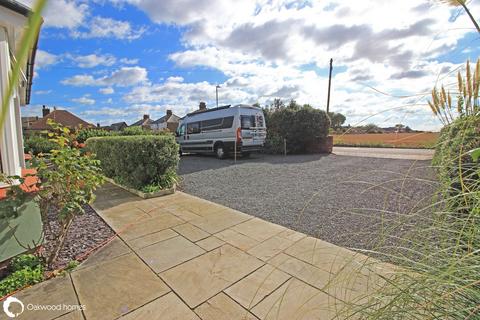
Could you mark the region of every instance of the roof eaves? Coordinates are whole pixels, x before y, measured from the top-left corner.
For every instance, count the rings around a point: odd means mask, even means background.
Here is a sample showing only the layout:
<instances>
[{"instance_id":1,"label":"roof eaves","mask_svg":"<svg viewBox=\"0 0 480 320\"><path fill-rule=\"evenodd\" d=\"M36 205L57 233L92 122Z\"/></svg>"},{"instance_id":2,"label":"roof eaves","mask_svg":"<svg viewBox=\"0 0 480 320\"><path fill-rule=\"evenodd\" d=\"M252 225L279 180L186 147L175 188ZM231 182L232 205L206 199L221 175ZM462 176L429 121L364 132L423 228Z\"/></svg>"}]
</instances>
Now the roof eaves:
<instances>
[{"instance_id":1,"label":"roof eaves","mask_svg":"<svg viewBox=\"0 0 480 320\"><path fill-rule=\"evenodd\" d=\"M0 0L0 6L11 10L17 13L26 17L28 17L32 13L31 9L24 5L14 0Z\"/></svg>"}]
</instances>

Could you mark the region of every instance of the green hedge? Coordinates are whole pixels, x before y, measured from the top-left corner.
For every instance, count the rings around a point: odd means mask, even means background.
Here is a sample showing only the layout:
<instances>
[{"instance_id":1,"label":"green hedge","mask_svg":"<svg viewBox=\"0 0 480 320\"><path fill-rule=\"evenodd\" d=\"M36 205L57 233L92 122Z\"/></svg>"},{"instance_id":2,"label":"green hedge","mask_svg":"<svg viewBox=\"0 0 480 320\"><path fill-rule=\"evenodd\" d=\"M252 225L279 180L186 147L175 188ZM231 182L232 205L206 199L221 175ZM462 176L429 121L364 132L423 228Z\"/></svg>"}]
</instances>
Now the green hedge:
<instances>
[{"instance_id":1,"label":"green hedge","mask_svg":"<svg viewBox=\"0 0 480 320\"><path fill-rule=\"evenodd\" d=\"M86 143L88 150L96 154L97 159L101 160L101 166L105 175L126 186L141 190L146 188L151 190L151 186L158 186L162 188L170 188L175 181L177 168L179 160L179 153L178 146L173 135L149 135L147 136L118 136L89 138Z\"/></svg>"},{"instance_id":2,"label":"green hedge","mask_svg":"<svg viewBox=\"0 0 480 320\"><path fill-rule=\"evenodd\" d=\"M57 148L57 144L56 143L51 141L46 137L38 135L34 135L25 139L24 146L25 152L30 153L28 152L32 152L34 155L38 155L40 153L50 153L51 150Z\"/></svg>"},{"instance_id":3,"label":"green hedge","mask_svg":"<svg viewBox=\"0 0 480 320\"><path fill-rule=\"evenodd\" d=\"M87 129L82 129L78 131L77 136L77 141L81 143L83 143L90 138L94 137L98 137L109 136L115 135L114 132L105 130L104 129L86 128Z\"/></svg>"},{"instance_id":4,"label":"green hedge","mask_svg":"<svg viewBox=\"0 0 480 320\"><path fill-rule=\"evenodd\" d=\"M473 160L469 152L472 150L480 147L480 115L475 115L471 116L464 116L457 119L451 124L444 127L441 131L432 164L436 167L440 181L447 196L447 204L452 210L461 211L471 201L470 196L474 196L474 194L458 197L457 196L464 194L468 191L461 190L479 191L479 178L478 173L480 169L480 164Z\"/></svg>"},{"instance_id":5,"label":"green hedge","mask_svg":"<svg viewBox=\"0 0 480 320\"><path fill-rule=\"evenodd\" d=\"M283 153L284 147L284 139L286 139L287 147L287 152L295 154L307 152L309 146L328 136L330 121L325 112L307 105L301 106L292 103L288 106L273 110L265 110L266 117L267 131L266 151L272 153Z\"/></svg>"},{"instance_id":6,"label":"green hedge","mask_svg":"<svg viewBox=\"0 0 480 320\"><path fill-rule=\"evenodd\" d=\"M148 135L165 135L169 134L172 135L172 133L166 130L161 130L155 131L138 126L128 127L120 131L108 131L103 129L93 128L88 128L79 130L77 134L77 141L82 143L91 138L95 137L116 136L125 136Z\"/></svg>"}]
</instances>

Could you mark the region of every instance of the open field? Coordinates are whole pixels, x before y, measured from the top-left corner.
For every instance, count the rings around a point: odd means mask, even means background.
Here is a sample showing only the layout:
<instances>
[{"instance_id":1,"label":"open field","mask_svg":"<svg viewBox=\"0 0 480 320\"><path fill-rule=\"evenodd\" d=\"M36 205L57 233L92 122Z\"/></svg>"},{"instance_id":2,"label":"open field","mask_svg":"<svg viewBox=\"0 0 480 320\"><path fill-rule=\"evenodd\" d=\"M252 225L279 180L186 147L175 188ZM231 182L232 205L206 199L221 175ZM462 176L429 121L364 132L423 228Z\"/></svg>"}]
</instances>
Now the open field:
<instances>
[{"instance_id":1,"label":"open field","mask_svg":"<svg viewBox=\"0 0 480 320\"><path fill-rule=\"evenodd\" d=\"M334 139L334 145L339 146L354 146L377 147L392 147L415 148L434 148L438 139L439 133L425 132L415 133L392 133L370 134L355 134L333 135Z\"/></svg>"}]
</instances>

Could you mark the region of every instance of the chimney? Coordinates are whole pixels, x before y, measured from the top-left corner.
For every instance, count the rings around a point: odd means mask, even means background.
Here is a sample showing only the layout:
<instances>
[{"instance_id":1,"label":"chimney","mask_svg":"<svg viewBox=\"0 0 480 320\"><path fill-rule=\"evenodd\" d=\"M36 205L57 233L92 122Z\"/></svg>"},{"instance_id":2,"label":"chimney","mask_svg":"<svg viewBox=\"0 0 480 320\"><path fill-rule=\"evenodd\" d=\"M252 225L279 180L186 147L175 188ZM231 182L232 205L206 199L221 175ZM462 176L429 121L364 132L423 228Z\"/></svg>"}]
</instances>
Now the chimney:
<instances>
[{"instance_id":1,"label":"chimney","mask_svg":"<svg viewBox=\"0 0 480 320\"><path fill-rule=\"evenodd\" d=\"M143 120L145 120L149 119L149 115L148 114L144 114L143 116Z\"/></svg>"},{"instance_id":2,"label":"chimney","mask_svg":"<svg viewBox=\"0 0 480 320\"><path fill-rule=\"evenodd\" d=\"M50 110L48 107L47 109L45 105L43 105L42 112L42 117L46 117L50 112Z\"/></svg>"},{"instance_id":3,"label":"chimney","mask_svg":"<svg viewBox=\"0 0 480 320\"><path fill-rule=\"evenodd\" d=\"M166 110L166 113L167 117L173 116L172 115L172 110Z\"/></svg>"},{"instance_id":4,"label":"chimney","mask_svg":"<svg viewBox=\"0 0 480 320\"><path fill-rule=\"evenodd\" d=\"M200 102L199 107L199 111L205 111L207 109L206 104L205 102Z\"/></svg>"}]
</instances>

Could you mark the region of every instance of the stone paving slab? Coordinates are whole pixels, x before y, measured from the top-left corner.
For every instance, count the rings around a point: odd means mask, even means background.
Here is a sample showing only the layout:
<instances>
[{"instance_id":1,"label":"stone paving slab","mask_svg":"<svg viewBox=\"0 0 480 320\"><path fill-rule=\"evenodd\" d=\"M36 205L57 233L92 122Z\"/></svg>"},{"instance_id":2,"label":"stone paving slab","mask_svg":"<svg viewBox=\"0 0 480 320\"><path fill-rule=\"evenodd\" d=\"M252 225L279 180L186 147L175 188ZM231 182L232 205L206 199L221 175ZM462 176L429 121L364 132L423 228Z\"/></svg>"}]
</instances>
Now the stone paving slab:
<instances>
[{"instance_id":1,"label":"stone paving slab","mask_svg":"<svg viewBox=\"0 0 480 320\"><path fill-rule=\"evenodd\" d=\"M292 278L256 306L252 311L259 319L264 320L268 319L275 320L308 319L316 319L320 320L327 319L334 319L337 313L336 308L341 309L342 305L337 306L336 302L326 294L311 286L294 278Z\"/></svg>"},{"instance_id":2,"label":"stone paving slab","mask_svg":"<svg viewBox=\"0 0 480 320\"><path fill-rule=\"evenodd\" d=\"M202 303L258 268L262 266L262 262L256 258L251 256L240 250L227 244L178 266L165 272L160 275L171 288L182 297L185 302L191 307L195 307Z\"/></svg>"},{"instance_id":3,"label":"stone paving slab","mask_svg":"<svg viewBox=\"0 0 480 320\"><path fill-rule=\"evenodd\" d=\"M275 290L288 280L291 276L270 265L265 265L249 275L224 291L236 301L249 310L264 298Z\"/></svg>"},{"instance_id":4,"label":"stone paving slab","mask_svg":"<svg viewBox=\"0 0 480 320\"><path fill-rule=\"evenodd\" d=\"M184 221L169 213L166 213L159 216L143 220L135 224L130 226L121 233L120 237L125 240L132 240L150 234L170 228L180 224L184 224Z\"/></svg>"},{"instance_id":5,"label":"stone paving slab","mask_svg":"<svg viewBox=\"0 0 480 320\"><path fill-rule=\"evenodd\" d=\"M127 241L127 243L133 248L131 249L137 250L157 243L174 237L178 236L178 233L177 233L171 229L166 229L158 232L152 233L141 237L136 239Z\"/></svg>"},{"instance_id":6,"label":"stone paving slab","mask_svg":"<svg viewBox=\"0 0 480 320\"><path fill-rule=\"evenodd\" d=\"M137 251L138 254L149 267L157 273L164 271L181 263L203 254L206 251L181 236L178 236L149 246L148 246Z\"/></svg>"},{"instance_id":7,"label":"stone paving slab","mask_svg":"<svg viewBox=\"0 0 480 320\"><path fill-rule=\"evenodd\" d=\"M204 239L197 242L196 243L196 244L204 249L204 250L209 251L210 251L217 248L221 246L226 243L224 241L213 236Z\"/></svg>"},{"instance_id":8,"label":"stone paving slab","mask_svg":"<svg viewBox=\"0 0 480 320\"><path fill-rule=\"evenodd\" d=\"M115 239L94 253L69 275L38 284L17 294L25 303L61 303L86 306L84 312L25 312L20 319L62 319L67 320L88 319L174 319L178 320L241 319L330 319L341 314L343 302L361 302L365 295L383 284L381 276L390 275L393 267L292 230L180 192L165 197L143 200L127 195L115 187L108 186L100 190L100 197L94 205L98 212L119 234Z\"/></svg>"},{"instance_id":9,"label":"stone paving slab","mask_svg":"<svg viewBox=\"0 0 480 320\"><path fill-rule=\"evenodd\" d=\"M210 234L195 226L191 224L187 223L185 224L179 225L173 228L173 230L174 230L189 240L194 242L197 241L201 240L210 236Z\"/></svg>"},{"instance_id":10,"label":"stone paving slab","mask_svg":"<svg viewBox=\"0 0 480 320\"><path fill-rule=\"evenodd\" d=\"M234 230L230 229L228 229L221 232L215 234L215 238L216 237L242 250L246 251L258 245L260 243L259 242Z\"/></svg>"},{"instance_id":11,"label":"stone paving slab","mask_svg":"<svg viewBox=\"0 0 480 320\"><path fill-rule=\"evenodd\" d=\"M114 239L90 255L82 264L78 266L76 270L78 270L90 266L100 263L106 262L112 259L132 252L132 250L121 240L116 236Z\"/></svg>"},{"instance_id":12,"label":"stone paving slab","mask_svg":"<svg viewBox=\"0 0 480 320\"><path fill-rule=\"evenodd\" d=\"M195 312L200 316L202 320L238 319L239 320L259 320L248 311L249 310L244 309L232 299L223 293L219 293L219 294L212 298L207 301L195 309Z\"/></svg>"},{"instance_id":13,"label":"stone paving slab","mask_svg":"<svg viewBox=\"0 0 480 320\"><path fill-rule=\"evenodd\" d=\"M134 253L116 258L107 262L78 270L71 273L74 285L81 304L86 306L84 313L88 319L112 319L120 316L141 306L166 293L170 290L161 279L140 260Z\"/></svg>"},{"instance_id":14,"label":"stone paving slab","mask_svg":"<svg viewBox=\"0 0 480 320\"><path fill-rule=\"evenodd\" d=\"M28 319L36 320L53 319L71 312L62 308L62 305L79 305L72 282L69 275L64 276L60 276L26 289L14 296L24 303L25 310L21 315L21 319ZM51 310L30 310L27 308L27 304L36 305L49 305L56 306L60 305L60 308L54 308ZM16 305L15 304L10 311L15 312L21 311L14 309ZM2 310L1 314L3 319L4 315Z\"/></svg>"},{"instance_id":15,"label":"stone paving slab","mask_svg":"<svg viewBox=\"0 0 480 320\"><path fill-rule=\"evenodd\" d=\"M264 241L281 232L287 229L286 228L266 221L258 218L255 218L235 226L232 229L253 239L260 242Z\"/></svg>"},{"instance_id":16,"label":"stone paving slab","mask_svg":"<svg viewBox=\"0 0 480 320\"><path fill-rule=\"evenodd\" d=\"M169 293L145 305L122 317L119 319L126 320L196 320L200 320L200 318L192 311L173 293Z\"/></svg>"}]
</instances>

